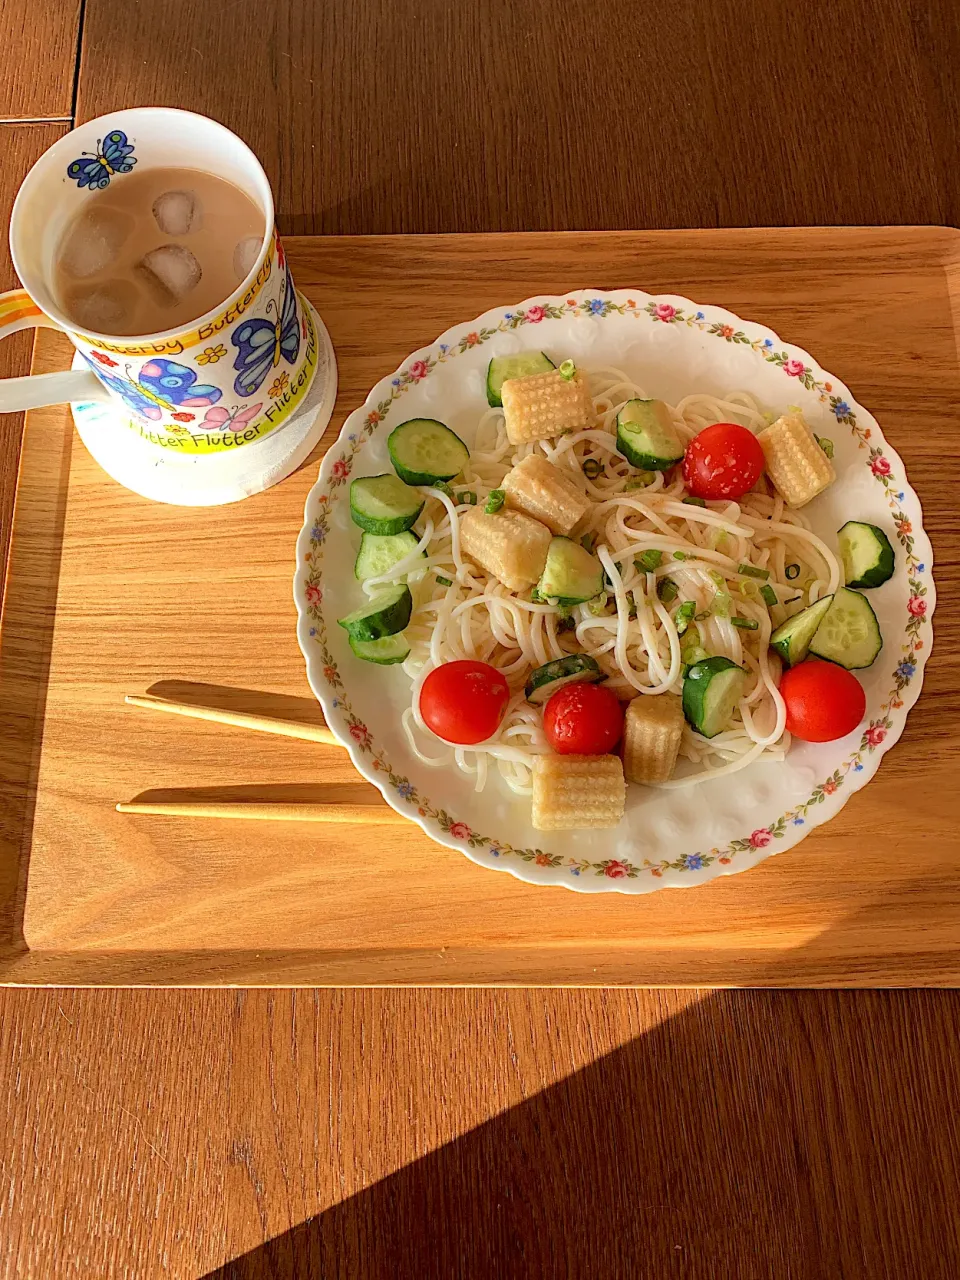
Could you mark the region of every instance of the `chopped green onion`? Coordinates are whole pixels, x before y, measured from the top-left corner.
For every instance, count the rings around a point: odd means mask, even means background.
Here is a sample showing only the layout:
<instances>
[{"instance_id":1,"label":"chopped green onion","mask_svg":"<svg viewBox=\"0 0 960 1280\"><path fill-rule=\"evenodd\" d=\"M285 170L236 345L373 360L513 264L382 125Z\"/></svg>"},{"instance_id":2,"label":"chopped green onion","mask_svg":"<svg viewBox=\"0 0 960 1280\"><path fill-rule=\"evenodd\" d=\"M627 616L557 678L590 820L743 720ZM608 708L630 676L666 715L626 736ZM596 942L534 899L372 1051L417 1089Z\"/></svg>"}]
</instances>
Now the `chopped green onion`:
<instances>
[{"instance_id":1,"label":"chopped green onion","mask_svg":"<svg viewBox=\"0 0 960 1280\"><path fill-rule=\"evenodd\" d=\"M453 585L452 580L438 573L435 575L437 584L448 587Z\"/></svg>"},{"instance_id":2,"label":"chopped green onion","mask_svg":"<svg viewBox=\"0 0 960 1280\"><path fill-rule=\"evenodd\" d=\"M688 664L691 665L704 660L709 656L706 650L700 647L695 647L688 650L687 655Z\"/></svg>"},{"instance_id":3,"label":"chopped green onion","mask_svg":"<svg viewBox=\"0 0 960 1280\"><path fill-rule=\"evenodd\" d=\"M768 584L764 584L760 589L760 596L768 606L773 607L779 603L775 590Z\"/></svg>"},{"instance_id":4,"label":"chopped green onion","mask_svg":"<svg viewBox=\"0 0 960 1280\"><path fill-rule=\"evenodd\" d=\"M640 471L637 476L629 479L625 487L625 491L627 492L646 487L656 478L656 473L649 471Z\"/></svg>"},{"instance_id":5,"label":"chopped green onion","mask_svg":"<svg viewBox=\"0 0 960 1280\"><path fill-rule=\"evenodd\" d=\"M557 627L558 632L568 632L576 629L576 619L570 614L560 617Z\"/></svg>"},{"instance_id":6,"label":"chopped green onion","mask_svg":"<svg viewBox=\"0 0 960 1280\"><path fill-rule=\"evenodd\" d=\"M742 575L764 581L769 579L770 575L768 570L750 565L742 562L738 567L738 573Z\"/></svg>"},{"instance_id":7,"label":"chopped green onion","mask_svg":"<svg viewBox=\"0 0 960 1280\"><path fill-rule=\"evenodd\" d=\"M561 621L569 619L573 616L571 607L557 604L557 610L558 616Z\"/></svg>"},{"instance_id":8,"label":"chopped green onion","mask_svg":"<svg viewBox=\"0 0 960 1280\"><path fill-rule=\"evenodd\" d=\"M608 598L604 593L586 602L586 607L591 616L600 617L607 615Z\"/></svg>"},{"instance_id":9,"label":"chopped green onion","mask_svg":"<svg viewBox=\"0 0 960 1280\"><path fill-rule=\"evenodd\" d=\"M680 551L676 551L672 554L674 559L680 561L684 561L688 558L686 553Z\"/></svg>"},{"instance_id":10,"label":"chopped green onion","mask_svg":"<svg viewBox=\"0 0 960 1280\"><path fill-rule=\"evenodd\" d=\"M586 458L582 465L582 469L587 478L592 480L597 478L603 474L604 469L602 464L596 458Z\"/></svg>"},{"instance_id":11,"label":"chopped green onion","mask_svg":"<svg viewBox=\"0 0 960 1280\"><path fill-rule=\"evenodd\" d=\"M675 582L669 578L663 578L658 585L657 590L659 599L664 603L670 603L678 597L679 591Z\"/></svg>"},{"instance_id":12,"label":"chopped green onion","mask_svg":"<svg viewBox=\"0 0 960 1280\"><path fill-rule=\"evenodd\" d=\"M642 552L634 561L635 566L639 572L647 572L654 571L662 562L663 554L661 550L657 549L649 549Z\"/></svg>"},{"instance_id":13,"label":"chopped green onion","mask_svg":"<svg viewBox=\"0 0 960 1280\"><path fill-rule=\"evenodd\" d=\"M458 504L477 505L477 495L475 491L462 491L456 495L456 500Z\"/></svg>"},{"instance_id":14,"label":"chopped green onion","mask_svg":"<svg viewBox=\"0 0 960 1280\"><path fill-rule=\"evenodd\" d=\"M706 508L706 501L701 498L688 496L681 501L685 504L702 508Z\"/></svg>"},{"instance_id":15,"label":"chopped green onion","mask_svg":"<svg viewBox=\"0 0 960 1280\"><path fill-rule=\"evenodd\" d=\"M725 588L726 580L720 572L716 570L710 570L708 575L717 587L721 589Z\"/></svg>"},{"instance_id":16,"label":"chopped green onion","mask_svg":"<svg viewBox=\"0 0 960 1280\"><path fill-rule=\"evenodd\" d=\"M797 579L800 573L800 565L796 563L792 563L786 566L785 573L786 578L791 581Z\"/></svg>"},{"instance_id":17,"label":"chopped green onion","mask_svg":"<svg viewBox=\"0 0 960 1280\"><path fill-rule=\"evenodd\" d=\"M571 358L562 362L558 370L561 376L564 380L568 380L572 379L576 371L575 363Z\"/></svg>"},{"instance_id":18,"label":"chopped green onion","mask_svg":"<svg viewBox=\"0 0 960 1280\"><path fill-rule=\"evenodd\" d=\"M700 622L709 619L711 615L711 610L707 608L695 614L695 621Z\"/></svg>"},{"instance_id":19,"label":"chopped green onion","mask_svg":"<svg viewBox=\"0 0 960 1280\"><path fill-rule=\"evenodd\" d=\"M486 514L494 514L502 508L505 502L506 494L503 489L495 489L490 492L485 507Z\"/></svg>"},{"instance_id":20,"label":"chopped green onion","mask_svg":"<svg viewBox=\"0 0 960 1280\"><path fill-rule=\"evenodd\" d=\"M430 487L440 491L452 500L457 500L453 490L449 484L445 481L440 480L433 483Z\"/></svg>"},{"instance_id":21,"label":"chopped green onion","mask_svg":"<svg viewBox=\"0 0 960 1280\"><path fill-rule=\"evenodd\" d=\"M694 601L687 600L683 602L675 613L674 618L677 628L678 635L682 636L687 630L696 613L696 605Z\"/></svg>"},{"instance_id":22,"label":"chopped green onion","mask_svg":"<svg viewBox=\"0 0 960 1280\"><path fill-rule=\"evenodd\" d=\"M707 535L707 545L710 549L724 554L728 539L728 535L725 530L714 527L710 529Z\"/></svg>"},{"instance_id":23,"label":"chopped green onion","mask_svg":"<svg viewBox=\"0 0 960 1280\"><path fill-rule=\"evenodd\" d=\"M751 579L739 579L735 585L737 590L741 596L747 599L756 599L760 593L756 582Z\"/></svg>"},{"instance_id":24,"label":"chopped green onion","mask_svg":"<svg viewBox=\"0 0 960 1280\"><path fill-rule=\"evenodd\" d=\"M819 436L814 433L814 437L826 456L832 460L834 457L834 445L831 439Z\"/></svg>"},{"instance_id":25,"label":"chopped green onion","mask_svg":"<svg viewBox=\"0 0 960 1280\"><path fill-rule=\"evenodd\" d=\"M592 553L595 545L595 535L591 533L587 533L581 536L580 542L584 549Z\"/></svg>"},{"instance_id":26,"label":"chopped green onion","mask_svg":"<svg viewBox=\"0 0 960 1280\"><path fill-rule=\"evenodd\" d=\"M739 629L746 630L759 630L759 623L755 620L738 617L732 617L730 620L733 626Z\"/></svg>"},{"instance_id":27,"label":"chopped green onion","mask_svg":"<svg viewBox=\"0 0 960 1280\"><path fill-rule=\"evenodd\" d=\"M731 596L725 591L717 591L711 606L713 613L720 618L725 618L729 617L731 601Z\"/></svg>"}]
</instances>

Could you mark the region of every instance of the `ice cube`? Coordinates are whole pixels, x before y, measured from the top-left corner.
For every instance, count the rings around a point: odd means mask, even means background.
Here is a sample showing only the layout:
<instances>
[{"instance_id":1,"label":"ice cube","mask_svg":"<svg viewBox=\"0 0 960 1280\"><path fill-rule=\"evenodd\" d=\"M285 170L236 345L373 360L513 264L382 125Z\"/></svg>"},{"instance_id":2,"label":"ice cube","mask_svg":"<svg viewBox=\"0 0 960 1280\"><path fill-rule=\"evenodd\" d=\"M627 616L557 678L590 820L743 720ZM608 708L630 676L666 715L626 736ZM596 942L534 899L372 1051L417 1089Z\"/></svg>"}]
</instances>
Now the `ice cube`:
<instances>
[{"instance_id":1,"label":"ice cube","mask_svg":"<svg viewBox=\"0 0 960 1280\"><path fill-rule=\"evenodd\" d=\"M202 222L202 208L198 197L194 191L174 190L163 193L157 198L152 207L153 215L161 232L173 236L182 236L199 230Z\"/></svg>"},{"instance_id":2,"label":"ice cube","mask_svg":"<svg viewBox=\"0 0 960 1280\"><path fill-rule=\"evenodd\" d=\"M137 269L150 288L158 304L169 306L183 299L200 281L202 273L200 265L191 251L180 244L168 243L148 252L137 265Z\"/></svg>"},{"instance_id":3,"label":"ice cube","mask_svg":"<svg viewBox=\"0 0 960 1280\"><path fill-rule=\"evenodd\" d=\"M122 335L130 331L130 321L134 316L139 294L132 281L118 279L92 285L75 287L65 298L67 313L81 329L109 335Z\"/></svg>"},{"instance_id":4,"label":"ice cube","mask_svg":"<svg viewBox=\"0 0 960 1280\"><path fill-rule=\"evenodd\" d=\"M120 210L108 207L101 209L93 208L86 209L69 229L59 251L59 265L66 274L78 279L86 278L105 270L114 260L133 227L133 218Z\"/></svg>"},{"instance_id":5,"label":"ice cube","mask_svg":"<svg viewBox=\"0 0 960 1280\"><path fill-rule=\"evenodd\" d=\"M233 257L233 268L238 280L243 280L252 270L257 261L264 239L260 236L249 236L240 241L236 246Z\"/></svg>"}]
</instances>

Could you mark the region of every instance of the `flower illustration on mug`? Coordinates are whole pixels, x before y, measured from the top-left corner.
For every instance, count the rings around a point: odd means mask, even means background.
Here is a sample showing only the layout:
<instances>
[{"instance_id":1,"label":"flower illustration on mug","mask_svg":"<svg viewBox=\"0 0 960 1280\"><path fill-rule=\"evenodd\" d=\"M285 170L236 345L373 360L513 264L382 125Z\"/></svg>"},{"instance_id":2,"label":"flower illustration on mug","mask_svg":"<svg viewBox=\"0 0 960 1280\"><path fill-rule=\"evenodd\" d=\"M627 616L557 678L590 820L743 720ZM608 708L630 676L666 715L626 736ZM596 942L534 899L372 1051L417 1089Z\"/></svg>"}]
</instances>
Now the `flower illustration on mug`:
<instances>
[{"instance_id":1,"label":"flower illustration on mug","mask_svg":"<svg viewBox=\"0 0 960 1280\"><path fill-rule=\"evenodd\" d=\"M102 352L92 351L91 356L101 364L108 367L117 367L118 362Z\"/></svg>"},{"instance_id":2,"label":"flower illustration on mug","mask_svg":"<svg viewBox=\"0 0 960 1280\"><path fill-rule=\"evenodd\" d=\"M227 355L227 351L223 344L216 344L218 345L205 348L196 358L198 365L205 365L215 363Z\"/></svg>"},{"instance_id":3,"label":"flower illustration on mug","mask_svg":"<svg viewBox=\"0 0 960 1280\"><path fill-rule=\"evenodd\" d=\"M271 398L276 398L283 394L289 383L289 376L287 372L283 370L274 380L267 392Z\"/></svg>"},{"instance_id":4,"label":"flower illustration on mug","mask_svg":"<svg viewBox=\"0 0 960 1280\"><path fill-rule=\"evenodd\" d=\"M195 417L194 414L186 412L176 412L171 415L173 420L178 423L185 423L193 421Z\"/></svg>"}]
</instances>

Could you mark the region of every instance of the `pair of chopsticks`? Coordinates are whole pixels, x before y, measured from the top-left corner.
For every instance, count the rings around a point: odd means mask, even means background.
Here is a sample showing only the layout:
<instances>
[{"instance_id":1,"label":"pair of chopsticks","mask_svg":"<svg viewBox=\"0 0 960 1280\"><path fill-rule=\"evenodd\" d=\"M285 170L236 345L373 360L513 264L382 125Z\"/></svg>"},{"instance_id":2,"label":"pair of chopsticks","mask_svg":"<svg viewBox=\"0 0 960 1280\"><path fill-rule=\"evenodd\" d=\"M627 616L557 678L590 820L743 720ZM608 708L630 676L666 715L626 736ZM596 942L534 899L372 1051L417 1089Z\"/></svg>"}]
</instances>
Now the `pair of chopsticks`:
<instances>
[{"instance_id":1,"label":"pair of chopsticks","mask_svg":"<svg viewBox=\"0 0 960 1280\"><path fill-rule=\"evenodd\" d=\"M133 801L116 805L117 812L153 815L342 823L404 824L407 819L385 804L312 803L245 803L180 801L169 802ZM280 735L340 747L344 747L328 728L296 723L275 718L184 703L152 695L126 695L125 702L130 705L252 730Z\"/></svg>"}]
</instances>

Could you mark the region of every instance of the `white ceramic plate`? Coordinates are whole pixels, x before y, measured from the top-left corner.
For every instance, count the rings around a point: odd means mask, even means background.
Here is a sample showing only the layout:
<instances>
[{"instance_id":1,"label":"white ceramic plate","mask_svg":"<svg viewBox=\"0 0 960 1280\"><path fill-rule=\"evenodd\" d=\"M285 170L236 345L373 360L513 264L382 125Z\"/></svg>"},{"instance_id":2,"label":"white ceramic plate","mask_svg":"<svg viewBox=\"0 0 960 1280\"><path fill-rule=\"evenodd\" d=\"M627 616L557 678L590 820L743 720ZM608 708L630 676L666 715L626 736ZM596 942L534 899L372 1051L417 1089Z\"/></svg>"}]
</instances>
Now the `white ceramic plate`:
<instances>
[{"instance_id":1,"label":"white ceramic plate","mask_svg":"<svg viewBox=\"0 0 960 1280\"><path fill-rule=\"evenodd\" d=\"M934 600L930 543L922 528L920 504L873 417L805 352L715 306L698 306L681 297L587 290L491 310L473 322L453 327L373 388L363 406L348 416L337 444L328 451L309 497L298 542L295 584L299 642L306 659L308 678L331 728L349 749L354 763L393 807L419 824L427 834L483 866L509 871L522 880L588 891L646 892L663 887L695 884L747 868L798 843L811 829L835 816L850 795L873 777L883 753L896 742L917 697L931 644ZM784 762L757 762L731 778L666 792L629 786L625 819L612 831L538 834L530 825L530 806L494 776L480 795L460 771L423 766L408 750L399 720L409 702L410 680L397 668L365 664L354 658L336 619L356 607L359 592L352 571L359 537L348 510L349 478L390 471L386 437L398 422L419 416L440 418L471 445L476 423L485 407L484 374L490 357L531 348L574 359L585 368L612 364L624 369L652 395L674 403L688 393L746 389L776 413L798 404L815 432L834 440L838 482L805 509L815 531L833 545L836 531L848 519L866 520L886 529L897 552L895 577L869 595L881 625L885 647L874 666L860 674L867 696L866 728L832 744L795 744Z\"/></svg>"}]
</instances>

